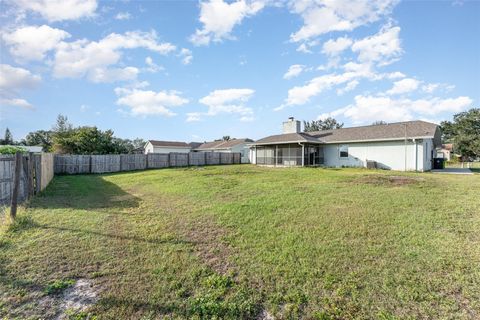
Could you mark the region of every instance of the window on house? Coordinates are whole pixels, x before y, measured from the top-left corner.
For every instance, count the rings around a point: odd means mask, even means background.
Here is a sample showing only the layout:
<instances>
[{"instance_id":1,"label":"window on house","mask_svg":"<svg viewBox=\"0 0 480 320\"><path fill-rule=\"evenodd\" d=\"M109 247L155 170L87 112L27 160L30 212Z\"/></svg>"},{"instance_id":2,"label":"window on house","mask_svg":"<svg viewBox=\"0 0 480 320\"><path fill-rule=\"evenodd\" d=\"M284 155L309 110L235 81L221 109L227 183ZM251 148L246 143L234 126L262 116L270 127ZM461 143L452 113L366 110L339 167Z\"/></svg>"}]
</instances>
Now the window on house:
<instances>
[{"instance_id":1,"label":"window on house","mask_svg":"<svg viewBox=\"0 0 480 320\"><path fill-rule=\"evenodd\" d=\"M348 158L349 154L348 156L348 145L341 145L339 148L339 154L340 158Z\"/></svg>"}]
</instances>

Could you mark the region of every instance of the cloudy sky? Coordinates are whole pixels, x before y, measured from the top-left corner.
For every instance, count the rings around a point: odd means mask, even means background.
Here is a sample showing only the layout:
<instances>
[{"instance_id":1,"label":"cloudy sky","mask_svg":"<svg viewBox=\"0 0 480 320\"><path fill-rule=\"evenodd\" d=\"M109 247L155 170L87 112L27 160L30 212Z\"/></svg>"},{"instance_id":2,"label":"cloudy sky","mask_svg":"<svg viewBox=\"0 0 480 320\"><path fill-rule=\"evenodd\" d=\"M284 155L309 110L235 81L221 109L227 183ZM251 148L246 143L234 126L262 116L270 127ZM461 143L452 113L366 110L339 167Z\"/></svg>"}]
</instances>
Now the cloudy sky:
<instances>
[{"instance_id":1,"label":"cloudy sky","mask_svg":"<svg viewBox=\"0 0 480 320\"><path fill-rule=\"evenodd\" d=\"M66 115L76 125L95 125L102 129L113 129L117 136L127 138L202 141L224 136L258 138L279 132L281 122L291 115L304 121L332 116L344 122L347 126L369 124L375 120L394 121L420 119L436 122L450 118L453 114L480 104L480 1L402 1L392 0L326 1L253 0L249 1L111 1L83 0L1 0L0 5L0 130L10 127L15 139L23 138L29 131L51 128L58 113Z\"/></svg>"}]
</instances>

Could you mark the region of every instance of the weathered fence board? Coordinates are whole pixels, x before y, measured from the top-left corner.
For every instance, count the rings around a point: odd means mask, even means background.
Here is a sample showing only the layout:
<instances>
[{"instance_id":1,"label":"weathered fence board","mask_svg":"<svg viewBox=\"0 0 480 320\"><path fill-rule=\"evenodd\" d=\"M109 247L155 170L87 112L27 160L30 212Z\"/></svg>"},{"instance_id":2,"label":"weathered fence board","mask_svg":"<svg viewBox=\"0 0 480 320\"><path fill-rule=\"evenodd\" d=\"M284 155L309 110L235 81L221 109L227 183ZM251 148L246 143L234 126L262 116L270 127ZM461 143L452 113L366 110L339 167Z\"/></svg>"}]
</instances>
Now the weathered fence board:
<instances>
[{"instance_id":1,"label":"weathered fence board","mask_svg":"<svg viewBox=\"0 0 480 320\"><path fill-rule=\"evenodd\" d=\"M121 155L120 156L120 171L142 170L146 169L146 156L141 154L123 154Z\"/></svg>"},{"instance_id":2,"label":"weathered fence board","mask_svg":"<svg viewBox=\"0 0 480 320\"><path fill-rule=\"evenodd\" d=\"M90 163L91 155L55 155L54 160L54 173L65 173L69 174L86 173L90 173L91 164Z\"/></svg>"},{"instance_id":3,"label":"weathered fence board","mask_svg":"<svg viewBox=\"0 0 480 320\"><path fill-rule=\"evenodd\" d=\"M54 161L53 154L41 153L43 154L30 154L22 156L20 175L20 182L18 192L18 202L20 203L42 190L46 187L53 177L54 169ZM6 205L10 203L12 195L15 171L15 155L0 155L0 205Z\"/></svg>"},{"instance_id":4,"label":"weathered fence board","mask_svg":"<svg viewBox=\"0 0 480 320\"><path fill-rule=\"evenodd\" d=\"M120 163L121 157L120 155L91 155L91 173L105 173L116 172L121 171L121 167Z\"/></svg>"},{"instance_id":5,"label":"weathered fence board","mask_svg":"<svg viewBox=\"0 0 480 320\"><path fill-rule=\"evenodd\" d=\"M197 166L227 164L241 164L241 153L197 152L191 152L189 153L176 153L160 154L152 153L147 155L141 154L103 155L55 155L54 161L55 174L101 173L140 170L148 169L174 167Z\"/></svg>"},{"instance_id":6,"label":"weathered fence board","mask_svg":"<svg viewBox=\"0 0 480 320\"><path fill-rule=\"evenodd\" d=\"M151 153L146 156L147 160L147 168L164 168L169 167L169 154L159 154Z\"/></svg>"}]
</instances>

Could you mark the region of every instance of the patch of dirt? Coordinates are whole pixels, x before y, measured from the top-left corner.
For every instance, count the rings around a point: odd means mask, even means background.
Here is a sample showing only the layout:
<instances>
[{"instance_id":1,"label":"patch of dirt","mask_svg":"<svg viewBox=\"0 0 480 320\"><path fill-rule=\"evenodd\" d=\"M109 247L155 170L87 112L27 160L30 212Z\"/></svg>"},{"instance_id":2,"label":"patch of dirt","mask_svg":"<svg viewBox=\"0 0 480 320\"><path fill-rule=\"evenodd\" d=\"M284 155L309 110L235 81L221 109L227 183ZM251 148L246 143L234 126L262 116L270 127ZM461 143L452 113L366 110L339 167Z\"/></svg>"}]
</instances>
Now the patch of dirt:
<instances>
[{"instance_id":1,"label":"patch of dirt","mask_svg":"<svg viewBox=\"0 0 480 320\"><path fill-rule=\"evenodd\" d=\"M386 186L399 186L415 184L425 181L425 179L420 177L402 176L378 175L366 175L354 180L354 183L359 184L383 185Z\"/></svg>"},{"instance_id":2,"label":"patch of dirt","mask_svg":"<svg viewBox=\"0 0 480 320\"><path fill-rule=\"evenodd\" d=\"M275 317L268 312L268 311L264 309L263 311L262 309L262 311L257 318L257 320L275 320Z\"/></svg>"},{"instance_id":3,"label":"patch of dirt","mask_svg":"<svg viewBox=\"0 0 480 320\"><path fill-rule=\"evenodd\" d=\"M87 310L87 309L95 304L98 299L98 293L95 289L91 280L87 279L78 279L74 286L65 290L61 298L62 300L60 307L60 314L56 319L68 319L67 311L76 313Z\"/></svg>"},{"instance_id":4,"label":"patch of dirt","mask_svg":"<svg viewBox=\"0 0 480 320\"><path fill-rule=\"evenodd\" d=\"M232 255L233 249L225 240L225 238L228 234L227 230L219 226L209 217L204 217L192 222L177 222L174 227L177 231L189 241L194 243L195 254L208 266L218 273L223 275L236 270L235 266L229 261L229 257Z\"/></svg>"}]
</instances>

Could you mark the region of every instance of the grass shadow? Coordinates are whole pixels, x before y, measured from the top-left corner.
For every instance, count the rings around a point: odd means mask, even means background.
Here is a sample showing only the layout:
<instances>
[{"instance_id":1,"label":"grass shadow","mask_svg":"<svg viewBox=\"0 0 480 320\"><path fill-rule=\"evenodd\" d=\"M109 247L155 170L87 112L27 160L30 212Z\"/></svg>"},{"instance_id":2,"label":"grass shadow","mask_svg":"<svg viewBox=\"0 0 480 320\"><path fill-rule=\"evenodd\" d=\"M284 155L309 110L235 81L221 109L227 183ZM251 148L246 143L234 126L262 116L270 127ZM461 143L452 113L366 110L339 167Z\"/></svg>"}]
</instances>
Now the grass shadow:
<instances>
[{"instance_id":1,"label":"grass shadow","mask_svg":"<svg viewBox=\"0 0 480 320\"><path fill-rule=\"evenodd\" d=\"M74 228L61 227L45 225L38 224L37 227L39 228L59 231L63 231L75 233L86 234L115 239L122 240L147 243L160 245L161 244L180 244L195 245L197 242L185 240L174 237L154 238L150 238L152 239L136 236L132 236L110 233L104 232L100 232L86 229Z\"/></svg>"},{"instance_id":2,"label":"grass shadow","mask_svg":"<svg viewBox=\"0 0 480 320\"><path fill-rule=\"evenodd\" d=\"M32 199L29 205L30 208L50 209L61 208L84 209L109 208L138 208L140 199L132 195L121 188L117 185L105 179L103 175L73 175L71 176L56 176L45 190L40 194Z\"/></svg>"}]
</instances>

